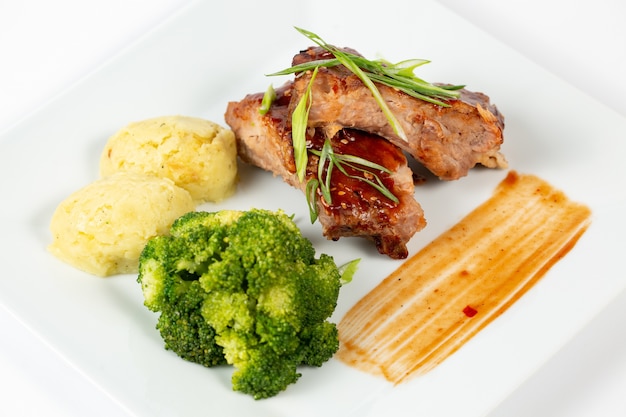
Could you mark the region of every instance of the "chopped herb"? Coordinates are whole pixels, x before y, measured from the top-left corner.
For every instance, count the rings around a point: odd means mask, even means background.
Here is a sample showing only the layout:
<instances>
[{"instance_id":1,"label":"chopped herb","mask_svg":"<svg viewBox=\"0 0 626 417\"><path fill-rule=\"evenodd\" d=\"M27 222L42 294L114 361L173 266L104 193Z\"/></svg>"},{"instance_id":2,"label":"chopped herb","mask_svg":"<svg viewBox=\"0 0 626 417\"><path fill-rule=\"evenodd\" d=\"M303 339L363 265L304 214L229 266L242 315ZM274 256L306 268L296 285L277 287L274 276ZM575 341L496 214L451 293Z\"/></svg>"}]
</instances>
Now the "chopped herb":
<instances>
[{"instance_id":1,"label":"chopped herb","mask_svg":"<svg viewBox=\"0 0 626 417\"><path fill-rule=\"evenodd\" d=\"M265 115L269 110L276 98L276 93L274 89L272 84L271 83L264 94L259 112L260 114Z\"/></svg>"},{"instance_id":2,"label":"chopped herb","mask_svg":"<svg viewBox=\"0 0 626 417\"><path fill-rule=\"evenodd\" d=\"M307 88L304 94L298 103L292 114L292 138L297 176L301 183L304 179L308 159L306 141L306 133L308 125L308 118L310 109L312 102L311 90L313 82L319 69L315 67Z\"/></svg>"},{"instance_id":3,"label":"chopped herb","mask_svg":"<svg viewBox=\"0 0 626 417\"><path fill-rule=\"evenodd\" d=\"M379 83L399 90L415 98L445 107L449 106L446 100L459 98L458 90L464 87L463 85L435 85L416 77L413 70L431 61L420 59L413 59L401 61L395 64L385 60L370 60L360 56L343 51L327 43L315 33L296 27L296 30L333 55L334 59L317 60L293 66L284 70L270 74L270 76L284 75L311 70L315 68L343 65L357 76L371 92L374 98L388 120L395 133L404 140L408 140L399 122L390 110L375 84Z\"/></svg>"},{"instance_id":4,"label":"chopped herb","mask_svg":"<svg viewBox=\"0 0 626 417\"><path fill-rule=\"evenodd\" d=\"M342 265L338 268L340 275L342 284L345 284L351 282L353 277L357 270L361 259L357 258Z\"/></svg>"}]
</instances>

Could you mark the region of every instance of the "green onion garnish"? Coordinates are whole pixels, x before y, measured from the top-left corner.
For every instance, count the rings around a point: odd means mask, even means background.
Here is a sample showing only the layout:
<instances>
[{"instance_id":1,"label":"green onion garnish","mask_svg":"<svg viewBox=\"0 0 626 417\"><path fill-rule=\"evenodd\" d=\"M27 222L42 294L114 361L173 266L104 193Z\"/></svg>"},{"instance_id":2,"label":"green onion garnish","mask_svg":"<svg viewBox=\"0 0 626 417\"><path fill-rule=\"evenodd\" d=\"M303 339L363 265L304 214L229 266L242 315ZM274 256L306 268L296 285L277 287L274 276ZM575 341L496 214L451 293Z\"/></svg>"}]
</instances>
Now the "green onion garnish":
<instances>
[{"instance_id":1,"label":"green onion garnish","mask_svg":"<svg viewBox=\"0 0 626 417\"><path fill-rule=\"evenodd\" d=\"M308 151L319 157L317 177L309 180L306 185L306 195L312 223L318 218L318 211L314 202L318 188L328 204L332 203L330 178L335 167L346 176L363 181L397 204L399 200L383 183L379 176L373 173L370 169L391 173L388 169L365 159L351 155L335 154L327 137L321 150L307 150L306 135L310 110L312 103L312 86L320 67L330 67L342 65L356 75L370 91L396 135L403 140L409 141L400 123L388 106L377 87L377 83L399 90L417 99L448 108L447 100L458 98L463 85L435 85L418 78L414 73L415 69L431 61L420 59L413 59L401 61L395 64L385 60L371 60L342 50L327 43L315 33L295 26L296 30L333 55L334 58L317 60L293 66L268 75L275 76L312 71L311 77L305 91L292 113L292 137L296 172L300 182L304 181L308 160ZM271 85L264 97L260 110L262 115L267 112L275 98L275 93ZM346 165L363 175L347 174Z\"/></svg>"}]
</instances>

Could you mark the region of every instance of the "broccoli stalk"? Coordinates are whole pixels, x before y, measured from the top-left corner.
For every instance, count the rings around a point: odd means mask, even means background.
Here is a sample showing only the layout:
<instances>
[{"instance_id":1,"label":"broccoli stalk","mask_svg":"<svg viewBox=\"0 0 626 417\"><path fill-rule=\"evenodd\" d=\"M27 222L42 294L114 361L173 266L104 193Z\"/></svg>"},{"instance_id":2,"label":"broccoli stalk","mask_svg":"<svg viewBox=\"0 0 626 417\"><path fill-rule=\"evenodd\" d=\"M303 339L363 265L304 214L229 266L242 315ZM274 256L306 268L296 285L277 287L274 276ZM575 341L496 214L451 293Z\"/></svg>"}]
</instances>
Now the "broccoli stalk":
<instances>
[{"instance_id":1,"label":"broccoli stalk","mask_svg":"<svg viewBox=\"0 0 626 417\"><path fill-rule=\"evenodd\" d=\"M191 212L174 221L169 235L151 239L140 256L138 281L142 287L146 307L160 314L157 325L166 347L185 359L209 367L226 363L233 365L232 388L258 399L272 397L284 390L301 376L297 368L302 365L319 367L334 355L339 345L336 325L328 321L335 308L343 278L332 257L323 254L317 259L311 242L303 236L291 218L281 211L275 212L255 209L249 211Z\"/></svg>"}]
</instances>

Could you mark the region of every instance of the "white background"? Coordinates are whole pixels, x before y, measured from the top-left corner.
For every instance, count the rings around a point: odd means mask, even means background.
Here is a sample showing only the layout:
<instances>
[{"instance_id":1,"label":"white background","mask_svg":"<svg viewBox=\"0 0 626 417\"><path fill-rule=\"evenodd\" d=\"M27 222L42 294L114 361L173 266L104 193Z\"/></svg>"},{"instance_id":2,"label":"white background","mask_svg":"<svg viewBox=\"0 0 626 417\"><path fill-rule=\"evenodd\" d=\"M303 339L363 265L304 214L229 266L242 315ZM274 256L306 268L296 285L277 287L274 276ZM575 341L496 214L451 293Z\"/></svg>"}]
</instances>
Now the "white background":
<instances>
[{"instance_id":1,"label":"white background","mask_svg":"<svg viewBox=\"0 0 626 417\"><path fill-rule=\"evenodd\" d=\"M54 0L14 0L0 2L0 133L48 102L71 85L97 68L188 1L181 0ZM593 99L602 101L611 109L626 117L626 24L626 4L621 0L556 0L499 1L495 0L438 0L465 18L585 92ZM536 415L557 417L626 416L626 293L621 295L497 409L489 417L508 417ZM121 416L127 414L76 371L71 368L17 320L0 307L0 416Z\"/></svg>"}]
</instances>

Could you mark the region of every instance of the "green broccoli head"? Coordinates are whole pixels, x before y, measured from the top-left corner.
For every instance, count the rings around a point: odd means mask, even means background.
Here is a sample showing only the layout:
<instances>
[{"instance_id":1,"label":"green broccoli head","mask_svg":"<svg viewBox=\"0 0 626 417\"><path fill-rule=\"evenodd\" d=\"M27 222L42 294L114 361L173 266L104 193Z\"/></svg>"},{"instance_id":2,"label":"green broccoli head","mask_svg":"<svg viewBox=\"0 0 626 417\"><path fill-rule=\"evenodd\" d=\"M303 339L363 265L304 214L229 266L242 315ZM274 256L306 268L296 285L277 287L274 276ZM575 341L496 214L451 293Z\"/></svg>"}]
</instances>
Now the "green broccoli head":
<instances>
[{"instance_id":1,"label":"green broccoli head","mask_svg":"<svg viewBox=\"0 0 626 417\"><path fill-rule=\"evenodd\" d=\"M232 378L233 389L249 394L258 399L276 395L299 378L298 365L320 366L336 353L339 343L335 324L328 321L335 308L341 284L340 273L331 256L325 255L315 258L315 251L310 241L304 237L292 219L284 213L256 209L248 211L195 212L184 215L173 224L169 235L155 238L149 241L140 258L138 282L142 285L146 308L161 313L157 326L167 347L185 359L211 366L226 362L235 368Z\"/></svg>"}]
</instances>

